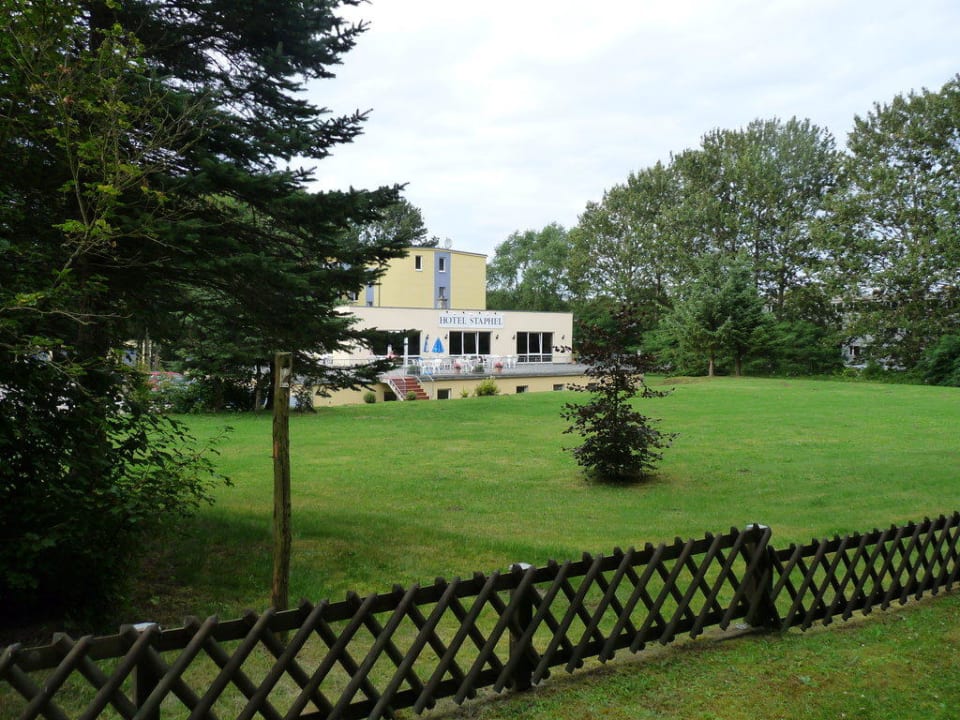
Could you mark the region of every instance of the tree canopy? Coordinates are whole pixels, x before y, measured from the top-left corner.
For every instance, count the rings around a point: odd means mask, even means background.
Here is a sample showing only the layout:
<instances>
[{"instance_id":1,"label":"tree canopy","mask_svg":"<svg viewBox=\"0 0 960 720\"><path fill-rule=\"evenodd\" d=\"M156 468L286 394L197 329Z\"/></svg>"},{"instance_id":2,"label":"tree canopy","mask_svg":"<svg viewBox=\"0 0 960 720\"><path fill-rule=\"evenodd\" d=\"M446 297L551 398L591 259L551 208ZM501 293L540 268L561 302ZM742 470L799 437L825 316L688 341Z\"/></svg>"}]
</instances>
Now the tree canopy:
<instances>
[{"instance_id":1,"label":"tree canopy","mask_svg":"<svg viewBox=\"0 0 960 720\"><path fill-rule=\"evenodd\" d=\"M495 253L488 266L488 306L493 309L507 310L556 311L567 309L569 301L568 258L570 248L566 230L559 224L553 223L541 229L512 233L506 240L496 246Z\"/></svg>"},{"instance_id":2,"label":"tree canopy","mask_svg":"<svg viewBox=\"0 0 960 720\"><path fill-rule=\"evenodd\" d=\"M375 218L363 224L351 224L350 234L358 243L380 245L391 243L401 243L409 246L436 247L440 240L435 236L428 236L428 232L421 209L415 206L403 197L396 202L386 207Z\"/></svg>"},{"instance_id":3,"label":"tree canopy","mask_svg":"<svg viewBox=\"0 0 960 720\"><path fill-rule=\"evenodd\" d=\"M845 150L838 150L832 134L806 120L757 119L740 129L715 129L704 134L699 145L672 156L668 162L631 172L626 180L605 190L601 201L589 203L550 257L564 258L551 283L568 296L567 307L593 324L611 326L612 309L625 302L637 307L650 347L669 357L671 367L690 368L693 357L685 351L698 344L725 371L754 370L792 374L830 372L839 368L842 344L858 345L871 360L893 369L916 370L918 377L941 377L923 369L941 358L960 322L960 168L960 79L957 75L939 89L903 94L855 119ZM765 316L736 352L719 340L722 321L707 335L690 331L712 327L705 314L725 284L747 278L752 288L743 287L742 302ZM517 243L516 234L500 247L490 267L491 299L518 293L528 268L543 265L538 255L545 240ZM708 373L712 363L697 361Z\"/></svg>"},{"instance_id":4,"label":"tree canopy","mask_svg":"<svg viewBox=\"0 0 960 720\"><path fill-rule=\"evenodd\" d=\"M225 0L4 0L0 26L0 237L0 456L23 458L0 469L0 522L4 551L0 573L0 592L42 581L22 568L46 564L50 581L84 539L56 537L51 523L93 527L70 496L101 497L82 506L101 514L103 537L125 533L136 514L119 505L114 518L104 500L151 463L143 460L157 445L156 434L135 431L137 421L154 417L138 395L143 379L124 369L124 345L143 336L189 348L186 359L209 370L220 364L251 367L280 348L294 351L299 371L341 386L357 379L319 366L314 359L359 337L349 318L336 310L343 295L375 280L386 261L403 253L404 240L351 243L346 229L375 220L399 200L399 186L370 190L310 192L313 164L360 134L364 113L337 115L305 98L305 82L329 77L365 27L343 22L337 11L354 0L237 2ZM35 456L46 447L53 459L41 464ZM41 506L49 511L41 518L23 511ZM179 471L168 465L164 471L172 483ZM173 426L164 437L172 442L180 431Z\"/></svg>"},{"instance_id":5,"label":"tree canopy","mask_svg":"<svg viewBox=\"0 0 960 720\"><path fill-rule=\"evenodd\" d=\"M857 117L849 139L850 154L846 161L843 181L830 197L829 213L823 223L832 285L846 306L850 334L864 338L874 359L899 367L912 368L943 335L955 332L960 322L960 103L960 76L956 76L937 92L926 90L894 98L890 103L877 104L863 117Z\"/></svg>"}]
</instances>

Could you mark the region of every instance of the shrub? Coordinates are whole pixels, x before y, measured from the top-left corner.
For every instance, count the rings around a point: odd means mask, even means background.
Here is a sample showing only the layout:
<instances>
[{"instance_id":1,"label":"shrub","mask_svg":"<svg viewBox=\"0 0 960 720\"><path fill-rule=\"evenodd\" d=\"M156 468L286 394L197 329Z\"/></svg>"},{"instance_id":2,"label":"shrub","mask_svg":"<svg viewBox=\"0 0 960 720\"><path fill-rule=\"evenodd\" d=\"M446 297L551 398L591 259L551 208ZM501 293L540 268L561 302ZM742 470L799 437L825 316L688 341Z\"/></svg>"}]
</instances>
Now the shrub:
<instances>
[{"instance_id":1,"label":"shrub","mask_svg":"<svg viewBox=\"0 0 960 720\"><path fill-rule=\"evenodd\" d=\"M486 378L477 385L474 390L474 395L478 397L487 396L494 396L499 394L499 388L496 383L492 378Z\"/></svg>"},{"instance_id":2,"label":"shrub","mask_svg":"<svg viewBox=\"0 0 960 720\"><path fill-rule=\"evenodd\" d=\"M585 373L592 381L586 386L571 385L572 390L592 393L591 399L584 404L568 403L564 405L563 417L573 423L564 433L579 433L584 440L582 444L570 449L579 464L593 477L601 481L626 482L642 480L661 458L659 450L669 446L675 436L663 433L652 426L652 420L635 410L631 403L634 397L646 398L661 397L669 393L652 390L645 382L643 373L649 370L653 360L625 346L625 339L634 335L639 322L636 312L627 305L615 315L616 323L613 329L601 327L584 328L580 346L580 359L589 366Z\"/></svg>"},{"instance_id":3,"label":"shrub","mask_svg":"<svg viewBox=\"0 0 960 720\"><path fill-rule=\"evenodd\" d=\"M367 404L372 404L376 403L377 399L376 394L371 391L367 391L363 396L363 402Z\"/></svg>"},{"instance_id":4,"label":"shrub","mask_svg":"<svg viewBox=\"0 0 960 720\"><path fill-rule=\"evenodd\" d=\"M311 388L304 386L299 386L294 393L294 402L297 412L301 413L305 412L312 413L317 413L313 405L313 400Z\"/></svg>"},{"instance_id":5,"label":"shrub","mask_svg":"<svg viewBox=\"0 0 960 720\"><path fill-rule=\"evenodd\" d=\"M960 335L943 335L938 342L927 351L916 369L925 383L930 384L952 386L960 386Z\"/></svg>"},{"instance_id":6,"label":"shrub","mask_svg":"<svg viewBox=\"0 0 960 720\"><path fill-rule=\"evenodd\" d=\"M0 421L0 573L0 606L10 613L47 609L91 617L106 610L124 591L142 539L165 519L186 515L211 498L211 486L222 479L209 459L210 444L198 443L180 422L155 411L151 393L137 376L118 368L108 373L96 368L68 376L52 364L31 357L4 365L0 382L5 394Z\"/></svg>"},{"instance_id":7,"label":"shrub","mask_svg":"<svg viewBox=\"0 0 960 720\"><path fill-rule=\"evenodd\" d=\"M415 392L413 391L408 391L405 396L406 401L413 401L417 400L417 396Z\"/></svg>"}]
</instances>

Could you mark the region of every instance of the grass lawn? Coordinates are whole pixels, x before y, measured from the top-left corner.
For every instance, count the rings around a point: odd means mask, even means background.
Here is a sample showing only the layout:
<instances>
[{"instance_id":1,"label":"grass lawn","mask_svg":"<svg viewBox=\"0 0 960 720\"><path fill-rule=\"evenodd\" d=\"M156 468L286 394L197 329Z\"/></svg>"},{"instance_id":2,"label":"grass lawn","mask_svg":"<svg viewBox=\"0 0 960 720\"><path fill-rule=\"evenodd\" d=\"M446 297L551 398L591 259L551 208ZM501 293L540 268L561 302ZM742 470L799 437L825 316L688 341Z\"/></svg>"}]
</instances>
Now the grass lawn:
<instances>
[{"instance_id":1,"label":"grass lawn","mask_svg":"<svg viewBox=\"0 0 960 720\"><path fill-rule=\"evenodd\" d=\"M348 589L364 594L414 582L504 568L516 560L536 564L651 542L692 537L758 522L772 526L777 546L960 510L960 389L797 380L722 379L675 382L676 392L666 398L643 401L642 408L679 436L652 481L627 488L588 484L564 446L575 444L577 437L562 434L561 403L578 398L573 393L547 393L436 402L390 403L321 409L317 414L291 417L294 548L290 597L340 599ZM198 435L212 434L226 422L233 427L218 462L235 484L218 491L217 502L167 540L157 566L170 582L143 611L169 621L189 613L235 616L244 608L263 609L269 602L272 494L271 417L262 415L186 418Z\"/></svg>"},{"instance_id":2,"label":"grass lawn","mask_svg":"<svg viewBox=\"0 0 960 720\"><path fill-rule=\"evenodd\" d=\"M801 380L725 379L675 381L676 393L641 405L667 431L680 433L653 480L633 487L587 484L564 445L576 444L559 415L561 404L579 397L567 392L434 402L392 403L334 408L291 418L294 543L290 599L340 599L348 589L364 594L421 581L504 568L518 560L536 564L650 542L700 536L757 521L772 526L777 546L960 510L960 389ZM913 608L804 634L754 636L727 642L704 640L682 643L669 653L643 653L564 680L561 672L543 688L499 701L466 705L455 717L502 718L736 718L759 717L822 718L953 717L960 701L960 598L956 593ZM269 599L272 489L271 417L187 417L197 435L214 434L224 423L234 426L218 462L235 484L217 491L217 503L182 525L155 552L152 592L135 599L136 618L175 624L186 614L235 617L245 608L264 609Z\"/></svg>"}]
</instances>

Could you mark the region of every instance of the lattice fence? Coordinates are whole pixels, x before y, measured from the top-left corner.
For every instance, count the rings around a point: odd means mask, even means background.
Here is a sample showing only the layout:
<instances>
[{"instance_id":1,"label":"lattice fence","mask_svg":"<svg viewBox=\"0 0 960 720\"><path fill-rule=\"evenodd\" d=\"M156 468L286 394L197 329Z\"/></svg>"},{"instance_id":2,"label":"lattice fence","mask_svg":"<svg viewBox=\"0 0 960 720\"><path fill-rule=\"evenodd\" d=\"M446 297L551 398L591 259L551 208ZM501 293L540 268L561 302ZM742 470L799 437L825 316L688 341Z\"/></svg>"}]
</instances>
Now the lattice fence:
<instances>
[{"instance_id":1,"label":"lattice fence","mask_svg":"<svg viewBox=\"0 0 960 720\"><path fill-rule=\"evenodd\" d=\"M919 600L925 593L937 594L941 588L948 590L960 579L960 512L919 523L824 540L771 552L775 584L771 591L778 626L808 628L818 620L828 625L837 615L846 621L858 610L866 614L876 607L885 610L894 602L904 604L912 597Z\"/></svg>"},{"instance_id":2,"label":"lattice fence","mask_svg":"<svg viewBox=\"0 0 960 720\"><path fill-rule=\"evenodd\" d=\"M516 566L508 572L447 581L337 602L304 603L294 611L254 613L228 621L190 619L180 628L126 627L116 636L73 639L60 634L51 645L38 648L7 647L0 656L0 717L95 718L381 718L410 707L419 714L443 697L461 703L486 687L522 689L546 679L554 667L573 672L588 658L611 659L620 650L640 651L649 642L668 643L683 633L695 637L706 629L741 621L753 626L802 627L830 619L947 588L957 580L960 513L947 518L777 551L769 545L770 529L759 526L700 539L667 543L539 567Z\"/></svg>"}]
</instances>

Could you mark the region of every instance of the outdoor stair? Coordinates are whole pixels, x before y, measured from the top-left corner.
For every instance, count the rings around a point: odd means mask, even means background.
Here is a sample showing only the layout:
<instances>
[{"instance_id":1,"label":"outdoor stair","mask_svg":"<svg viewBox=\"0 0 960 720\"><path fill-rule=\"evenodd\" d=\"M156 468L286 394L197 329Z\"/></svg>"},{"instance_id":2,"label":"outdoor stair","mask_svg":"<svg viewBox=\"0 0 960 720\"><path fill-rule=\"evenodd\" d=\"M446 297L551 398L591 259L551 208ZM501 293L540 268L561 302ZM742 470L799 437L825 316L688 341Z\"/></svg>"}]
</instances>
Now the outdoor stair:
<instances>
[{"instance_id":1,"label":"outdoor stair","mask_svg":"<svg viewBox=\"0 0 960 720\"><path fill-rule=\"evenodd\" d=\"M404 376L398 376L391 378L398 400L405 401L409 392L414 392L417 400L428 400L429 396L422 386L418 378L412 376L406 375Z\"/></svg>"}]
</instances>

